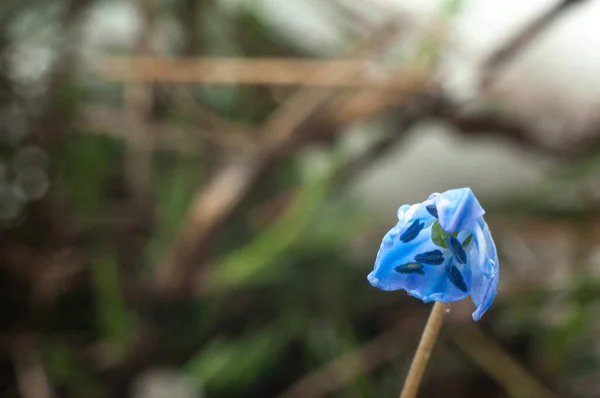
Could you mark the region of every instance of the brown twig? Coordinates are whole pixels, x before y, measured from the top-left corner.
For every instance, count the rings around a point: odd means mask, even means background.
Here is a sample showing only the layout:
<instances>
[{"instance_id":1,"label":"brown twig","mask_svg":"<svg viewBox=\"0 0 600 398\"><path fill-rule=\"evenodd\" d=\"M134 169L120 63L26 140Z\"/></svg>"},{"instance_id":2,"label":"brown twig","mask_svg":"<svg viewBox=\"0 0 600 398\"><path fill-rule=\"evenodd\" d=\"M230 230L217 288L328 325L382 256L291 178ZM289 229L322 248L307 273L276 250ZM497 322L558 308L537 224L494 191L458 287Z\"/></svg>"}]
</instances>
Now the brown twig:
<instances>
[{"instance_id":1,"label":"brown twig","mask_svg":"<svg viewBox=\"0 0 600 398\"><path fill-rule=\"evenodd\" d=\"M493 110L482 110L475 112L466 112L458 106L445 98L437 98L432 116L440 118L465 136L473 136L482 137L486 135L492 135L504 138L534 152L554 157L566 158L579 156L596 150L600 144L600 137L595 134L584 135L586 138L577 143L573 142L568 146L547 144L540 140L535 138L535 133L523 123L501 114Z\"/></svg>"},{"instance_id":2,"label":"brown twig","mask_svg":"<svg viewBox=\"0 0 600 398\"><path fill-rule=\"evenodd\" d=\"M196 195L191 208L188 212L183 228L179 232L178 237L172 250L164 262L157 269L158 287L162 294L168 296L185 293L181 291L185 284L193 282L193 280L188 280L188 270L192 269L194 261L198 257L203 246L213 230L234 208L241 201L243 194L247 191L258 174L261 166L260 159L253 156L245 161L238 159L222 168Z\"/></svg>"},{"instance_id":3,"label":"brown twig","mask_svg":"<svg viewBox=\"0 0 600 398\"><path fill-rule=\"evenodd\" d=\"M213 176L212 181L200 190L192 204L184 225L179 234L172 249L164 261L158 268L158 289L168 296L182 291L191 269L197 266L198 255L203 249L211 233L231 212L249 190L256 178L267 169L270 164L293 148L302 139L297 134L302 124L324 105L330 97L332 91L327 89L316 90L307 88L300 91L285 102L265 123L262 128L259 142L244 154ZM398 28L398 20L384 25L356 47L349 55L366 58L378 53L390 38L394 36ZM318 74L323 74L336 80L340 76L335 68L327 67Z\"/></svg>"},{"instance_id":4,"label":"brown twig","mask_svg":"<svg viewBox=\"0 0 600 398\"><path fill-rule=\"evenodd\" d=\"M520 52L526 47L530 45L548 28L556 21L561 14L566 11L572 6L585 1L586 0L561 0L548 10L537 17L513 36L503 45L492 53L483 64L483 69L481 85L483 89L489 88L494 82L503 68Z\"/></svg>"},{"instance_id":5,"label":"brown twig","mask_svg":"<svg viewBox=\"0 0 600 398\"><path fill-rule=\"evenodd\" d=\"M398 73L374 64L366 64L364 60L340 59L317 60L278 58L253 59L217 58L176 58L137 56L108 59L96 73L104 80L128 83L139 82L188 83L217 84L288 85L307 85L325 87L358 88L375 88L381 90L403 90L407 84L411 83L410 75L404 72ZM322 73L328 70L333 72Z\"/></svg>"},{"instance_id":6,"label":"brown twig","mask_svg":"<svg viewBox=\"0 0 600 398\"><path fill-rule=\"evenodd\" d=\"M329 88L325 88L318 90L307 88L299 91L280 106L265 122L262 129L263 146L267 153L272 152L277 148L285 148L285 144L291 142L294 134L299 127L320 109L332 95L334 91ZM367 67L366 61L380 53L391 38L398 33L400 26L400 21L392 21L384 24L363 42L358 44L347 56L353 58L363 59L363 68ZM309 78L307 85L311 86L311 82L323 79L337 81L351 80L357 78L359 70L351 70L339 71L334 64L325 64Z\"/></svg>"}]
</instances>

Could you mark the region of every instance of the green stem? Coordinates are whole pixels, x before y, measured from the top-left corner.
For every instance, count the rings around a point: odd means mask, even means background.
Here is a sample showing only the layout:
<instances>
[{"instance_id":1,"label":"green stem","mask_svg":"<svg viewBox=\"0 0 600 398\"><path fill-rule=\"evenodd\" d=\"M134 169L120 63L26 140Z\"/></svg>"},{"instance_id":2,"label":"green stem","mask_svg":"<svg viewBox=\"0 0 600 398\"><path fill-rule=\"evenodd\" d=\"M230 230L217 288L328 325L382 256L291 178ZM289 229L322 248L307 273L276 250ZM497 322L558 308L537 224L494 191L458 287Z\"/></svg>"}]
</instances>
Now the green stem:
<instances>
[{"instance_id":1,"label":"green stem","mask_svg":"<svg viewBox=\"0 0 600 398\"><path fill-rule=\"evenodd\" d=\"M441 302L435 302L432 309L429 317L422 334L421 339L416 352L413 358L400 398L412 398L416 397L423 375L444 319L446 312L446 304Z\"/></svg>"}]
</instances>

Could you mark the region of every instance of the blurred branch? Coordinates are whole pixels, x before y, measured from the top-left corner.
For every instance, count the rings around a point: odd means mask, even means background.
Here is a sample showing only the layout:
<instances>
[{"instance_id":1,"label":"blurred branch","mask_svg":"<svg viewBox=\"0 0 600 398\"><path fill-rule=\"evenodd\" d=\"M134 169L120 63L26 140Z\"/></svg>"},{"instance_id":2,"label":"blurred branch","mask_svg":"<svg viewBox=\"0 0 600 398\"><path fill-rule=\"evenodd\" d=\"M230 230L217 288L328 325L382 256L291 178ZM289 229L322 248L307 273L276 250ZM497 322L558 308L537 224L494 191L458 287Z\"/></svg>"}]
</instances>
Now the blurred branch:
<instances>
[{"instance_id":1,"label":"blurred branch","mask_svg":"<svg viewBox=\"0 0 600 398\"><path fill-rule=\"evenodd\" d=\"M193 199L192 207L187 215L183 226L180 231L175 245L164 263L160 264L157 273L159 289L162 293L170 296L180 292L185 283L191 284L194 280L188 280L188 272L195 264L195 259L214 228L221 223L232 210L241 200L244 193L248 191L252 183L258 174L260 167L260 159L252 157L245 160L233 162L224 167L204 186L200 190Z\"/></svg>"},{"instance_id":2,"label":"blurred branch","mask_svg":"<svg viewBox=\"0 0 600 398\"><path fill-rule=\"evenodd\" d=\"M480 137L486 135L502 137L516 143L521 147L543 154L555 157L573 157L592 152L596 150L600 144L600 137L595 134L584 135L586 139L568 146L547 144L536 138L536 134L526 125L503 115L493 110L472 112L466 111L446 98L438 98L432 116L438 117L467 137L475 136Z\"/></svg>"},{"instance_id":3,"label":"blurred branch","mask_svg":"<svg viewBox=\"0 0 600 398\"><path fill-rule=\"evenodd\" d=\"M581 134L582 138L579 142L570 141L568 145L560 144L554 145L539 139L539 135L524 123L492 109L467 110L459 104L455 103L436 87L434 82L422 81L422 100L421 106L425 106L429 111L420 115L420 120L430 117L439 118L466 138L479 138L490 136L502 138L530 151L553 157L566 158L574 158L597 151L600 146L600 135L593 131L588 134ZM368 91L364 91L347 96L330 105L331 110L320 123L336 125L349 125L385 112L391 112L406 107L406 102L408 98L391 94L387 95L377 95ZM405 128L394 128L401 135ZM416 89L414 94L419 94Z\"/></svg>"},{"instance_id":4,"label":"blurred branch","mask_svg":"<svg viewBox=\"0 0 600 398\"><path fill-rule=\"evenodd\" d=\"M97 72L103 80L129 83L134 82L195 83L210 84L254 84L277 85L309 85L313 86L358 88L365 87L383 90L403 90L412 83L413 74L422 74L421 70L395 72L373 63L364 60L338 59L316 60L280 58L229 59L225 58L174 58L137 56L139 57L117 57L109 59Z\"/></svg>"},{"instance_id":5,"label":"blurred branch","mask_svg":"<svg viewBox=\"0 0 600 398\"><path fill-rule=\"evenodd\" d=\"M407 330L414 326L409 319L404 319L391 329L381 334L371 341L359 348L344 354L315 371L305 376L281 393L277 398L302 398L307 397L316 398L325 396L341 389L361 375L369 373L381 365L398 357L408 349L408 344L403 344L402 336L406 336Z\"/></svg>"},{"instance_id":6,"label":"blurred branch","mask_svg":"<svg viewBox=\"0 0 600 398\"><path fill-rule=\"evenodd\" d=\"M569 10L571 6L584 2L586 0L561 0L548 10L537 17L518 32L499 48L491 53L482 66L482 80L481 85L483 89L489 88L498 77L503 68L521 52L525 48L530 45L546 31L558 18L564 12Z\"/></svg>"},{"instance_id":7,"label":"blurred branch","mask_svg":"<svg viewBox=\"0 0 600 398\"><path fill-rule=\"evenodd\" d=\"M528 398L532 397L541 398L556 398L556 395L546 388L541 383L491 339L484 334L476 325L467 322L459 327L460 329L451 334L452 341L466 354L504 388L509 395L515 398Z\"/></svg>"},{"instance_id":8,"label":"blurred branch","mask_svg":"<svg viewBox=\"0 0 600 398\"><path fill-rule=\"evenodd\" d=\"M385 93L378 93L371 90L358 92L342 97L330 104L327 114L323 123L329 123L337 126L350 125L372 117L397 107L407 100L405 96L398 96L395 92ZM419 81L421 85L421 90L428 85L427 80Z\"/></svg>"},{"instance_id":9,"label":"blurred branch","mask_svg":"<svg viewBox=\"0 0 600 398\"><path fill-rule=\"evenodd\" d=\"M201 189L194 200L183 227L171 251L157 271L159 289L164 293L171 295L177 292L181 293L189 273L198 265L198 256L204 248L214 228L227 218L234 208L248 192L256 178L280 157L289 151L296 148L301 139L298 135L299 128L318 110L324 105L331 95L331 90L324 89L316 90L305 88L290 98L264 123L260 141L216 174L210 183ZM396 33L399 27L399 20L384 25L352 50L349 56L369 57L377 54ZM325 66L325 70L317 72L332 78L339 77L340 73L336 69Z\"/></svg>"},{"instance_id":10,"label":"blurred branch","mask_svg":"<svg viewBox=\"0 0 600 398\"><path fill-rule=\"evenodd\" d=\"M263 148L267 153L276 153L278 149L284 149L294 141L294 135L299 127L324 106L331 97L334 91L327 88L312 90L308 87L299 91L285 102L267 119L262 128ZM367 67L370 63L364 62L380 53L391 39L397 34L402 22L394 20L386 23L372 33L364 42L360 43L349 53L348 57L363 59L363 67ZM356 79L361 72L357 70L338 70L335 64L324 64L321 69L317 70L307 83L310 87L312 82L322 79L335 81Z\"/></svg>"}]
</instances>

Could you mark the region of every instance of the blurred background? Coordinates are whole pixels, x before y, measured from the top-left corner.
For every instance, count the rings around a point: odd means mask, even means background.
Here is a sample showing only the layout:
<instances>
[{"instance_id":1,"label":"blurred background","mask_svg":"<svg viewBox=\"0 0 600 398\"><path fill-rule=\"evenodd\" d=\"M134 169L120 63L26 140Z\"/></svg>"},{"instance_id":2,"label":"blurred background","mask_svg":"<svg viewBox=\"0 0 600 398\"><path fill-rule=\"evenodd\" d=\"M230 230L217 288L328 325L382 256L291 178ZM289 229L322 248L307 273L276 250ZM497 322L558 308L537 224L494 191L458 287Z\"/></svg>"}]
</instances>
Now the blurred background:
<instances>
[{"instance_id":1,"label":"blurred background","mask_svg":"<svg viewBox=\"0 0 600 398\"><path fill-rule=\"evenodd\" d=\"M402 292L380 292L366 282L382 237L395 223L398 205L422 201L431 193L469 185L481 200L499 251L502 276L496 301L478 324L470 320L474 305L467 299L452 305L423 382L419 397L600 397L600 185L600 1L398 0L2 0L0 7L0 390L1 398L208 397L394 397L399 393L430 308Z\"/></svg>"}]
</instances>

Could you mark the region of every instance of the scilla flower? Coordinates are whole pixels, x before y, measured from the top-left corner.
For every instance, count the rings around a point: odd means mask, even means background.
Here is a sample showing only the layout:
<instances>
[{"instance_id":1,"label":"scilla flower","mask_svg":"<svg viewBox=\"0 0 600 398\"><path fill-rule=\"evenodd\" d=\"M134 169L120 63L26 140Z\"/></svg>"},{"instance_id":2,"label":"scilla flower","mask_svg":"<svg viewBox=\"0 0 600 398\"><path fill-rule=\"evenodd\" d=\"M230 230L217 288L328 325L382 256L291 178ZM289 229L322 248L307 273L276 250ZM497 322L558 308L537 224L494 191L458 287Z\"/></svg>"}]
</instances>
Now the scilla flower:
<instances>
[{"instance_id":1,"label":"scilla flower","mask_svg":"<svg viewBox=\"0 0 600 398\"><path fill-rule=\"evenodd\" d=\"M398 223L384 237L377 256L374 269L368 276L368 280L374 287L384 290L406 290L409 294L426 302L434 301L453 302L471 296L477 308L472 315L474 320L478 321L494 300L499 279L498 260L495 245L488 227L483 218L485 212L469 187L433 194L424 202L410 206L405 204L398 209Z\"/></svg>"}]
</instances>

